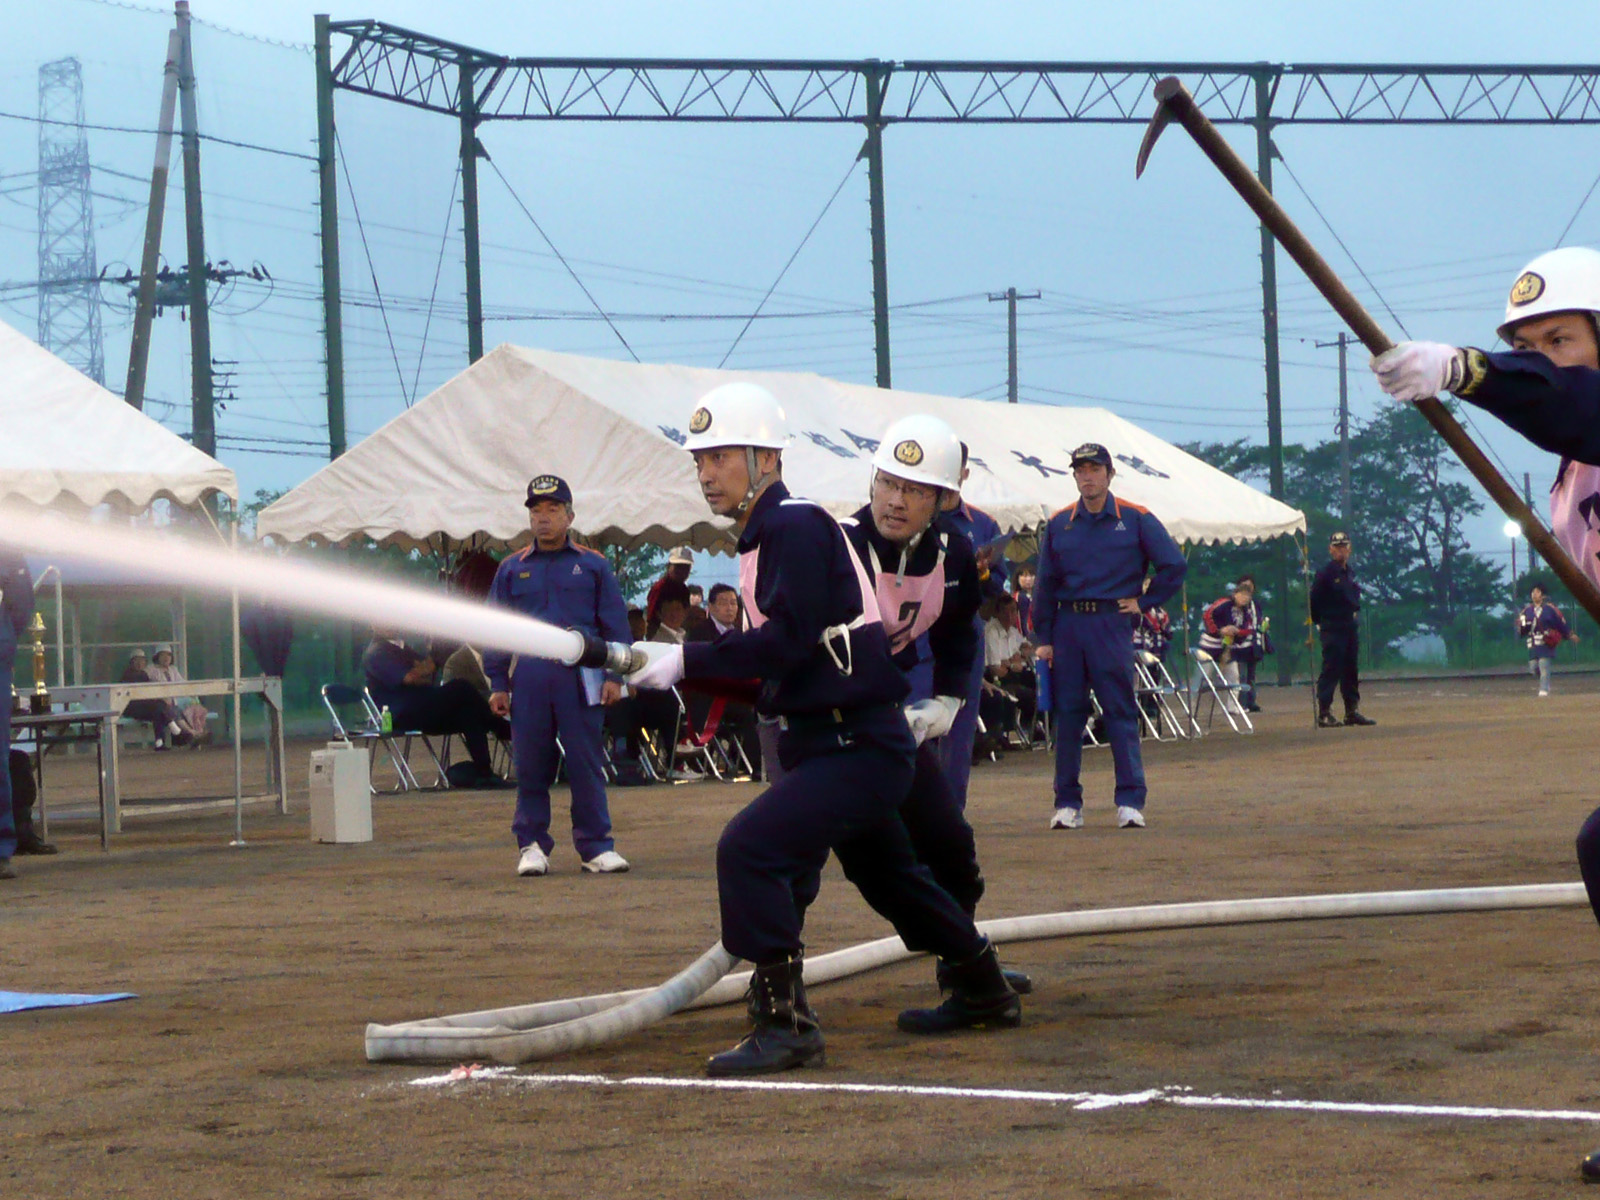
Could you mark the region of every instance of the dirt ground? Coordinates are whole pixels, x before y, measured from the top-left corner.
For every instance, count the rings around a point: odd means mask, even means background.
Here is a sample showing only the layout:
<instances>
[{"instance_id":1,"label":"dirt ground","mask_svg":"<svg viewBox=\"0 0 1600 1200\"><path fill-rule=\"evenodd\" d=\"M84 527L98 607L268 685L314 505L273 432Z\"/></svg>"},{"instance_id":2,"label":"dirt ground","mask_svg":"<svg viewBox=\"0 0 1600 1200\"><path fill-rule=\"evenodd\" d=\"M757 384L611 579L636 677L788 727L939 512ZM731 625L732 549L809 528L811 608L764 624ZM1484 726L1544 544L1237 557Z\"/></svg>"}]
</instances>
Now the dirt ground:
<instances>
[{"instance_id":1,"label":"dirt ground","mask_svg":"<svg viewBox=\"0 0 1600 1200\"><path fill-rule=\"evenodd\" d=\"M133 1002L0 1016L0 1191L16 1197L504 1197L508 1196L973 1197L1519 1197L1583 1192L1576 1161L1600 1142L1600 1121L1189 1107L1162 1101L1107 1107L961 1096L686 1090L498 1081L412 1087L439 1068L364 1062L363 1025L636 986L664 979L716 939L713 841L751 784L619 790L611 798L619 847L635 865L627 876L581 876L560 815L552 876L516 879L506 792L379 798L372 844L324 847L308 841L305 742L290 750L293 813L247 812L248 848L230 849L231 816L133 821L102 855L92 824L57 822L60 857L18 859L21 879L0 885L0 989L138 992ZM1586 908L1529 912L1289 924L1019 944L1003 955L1037 981L1021 1030L919 1042L894 1030L894 1012L933 995L930 965L915 962L817 989L829 1064L803 1082L1263 1098L1600 1112L1596 1053L1600 937ZM1147 831L1114 828L1108 754L1088 752L1086 829L1049 833L1049 756L1021 751L975 772L970 810L990 887L980 917L1199 899L1575 880L1572 835L1597 800L1587 783L1598 680L1585 676L1539 702L1525 680L1370 685L1363 708L1382 723L1372 730L1312 731L1304 692L1268 691L1259 733L1146 748L1151 794ZM743 1014L727 1008L675 1017L631 1039L521 1073L700 1079L704 1057L736 1041ZM232 758L215 751L128 755L129 792L222 791ZM887 933L832 868L806 932L813 954ZM92 759L51 767L58 805L87 786Z\"/></svg>"}]
</instances>

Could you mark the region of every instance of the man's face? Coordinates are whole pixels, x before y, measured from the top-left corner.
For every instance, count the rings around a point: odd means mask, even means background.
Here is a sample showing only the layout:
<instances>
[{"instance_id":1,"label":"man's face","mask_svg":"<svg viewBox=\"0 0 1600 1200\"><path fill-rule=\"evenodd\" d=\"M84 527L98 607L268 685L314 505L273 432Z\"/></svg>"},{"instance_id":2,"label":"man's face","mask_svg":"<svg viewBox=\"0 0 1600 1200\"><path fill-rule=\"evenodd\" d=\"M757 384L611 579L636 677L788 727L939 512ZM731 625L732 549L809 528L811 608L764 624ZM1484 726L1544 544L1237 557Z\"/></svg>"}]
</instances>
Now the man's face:
<instances>
[{"instance_id":1,"label":"man's face","mask_svg":"<svg viewBox=\"0 0 1600 1200\"><path fill-rule=\"evenodd\" d=\"M1338 545L1330 545L1330 557L1335 563L1344 564L1350 559L1352 547L1349 543Z\"/></svg>"},{"instance_id":2,"label":"man's face","mask_svg":"<svg viewBox=\"0 0 1600 1200\"><path fill-rule=\"evenodd\" d=\"M935 517L942 489L929 485L910 481L878 470L874 475L871 493L871 510L875 526L884 537L896 544L905 544L925 530Z\"/></svg>"},{"instance_id":3,"label":"man's face","mask_svg":"<svg viewBox=\"0 0 1600 1200\"><path fill-rule=\"evenodd\" d=\"M751 485L744 447L718 447L693 453L697 476L704 497L711 511L717 516L736 516ZM776 452L757 450L758 471L768 472L776 461Z\"/></svg>"},{"instance_id":4,"label":"man's face","mask_svg":"<svg viewBox=\"0 0 1600 1200\"><path fill-rule=\"evenodd\" d=\"M1252 592L1247 588L1238 588L1233 593L1233 600L1235 605L1240 608L1245 608L1249 606L1252 598Z\"/></svg>"},{"instance_id":5,"label":"man's face","mask_svg":"<svg viewBox=\"0 0 1600 1200\"><path fill-rule=\"evenodd\" d=\"M1532 350L1544 353L1556 366L1600 368L1600 348L1593 319L1587 312L1554 313L1521 323L1512 332L1510 340L1513 350Z\"/></svg>"},{"instance_id":6,"label":"man's face","mask_svg":"<svg viewBox=\"0 0 1600 1200\"><path fill-rule=\"evenodd\" d=\"M662 603L659 610L659 618L661 624L674 630L682 630L687 614L687 607L681 600L673 599Z\"/></svg>"},{"instance_id":7,"label":"man's face","mask_svg":"<svg viewBox=\"0 0 1600 1200\"><path fill-rule=\"evenodd\" d=\"M1091 501L1098 499L1107 493L1113 473L1112 469L1099 462L1088 461L1074 465L1073 470L1074 479L1082 498Z\"/></svg>"},{"instance_id":8,"label":"man's face","mask_svg":"<svg viewBox=\"0 0 1600 1200\"><path fill-rule=\"evenodd\" d=\"M1536 605L1541 605L1545 599L1545 594L1542 588L1534 587L1531 591L1530 596L1531 602Z\"/></svg>"},{"instance_id":9,"label":"man's face","mask_svg":"<svg viewBox=\"0 0 1600 1200\"><path fill-rule=\"evenodd\" d=\"M572 521L572 515L567 505L551 500L539 500L529 510L530 529L538 542L543 545L555 545L565 540Z\"/></svg>"},{"instance_id":10,"label":"man's face","mask_svg":"<svg viewBox=\"0 0 1600 1200\"><path fill-rule=\"evenodd\" d=\"M670 563L668 567L668 577L680 582L686 581L691 571L691 564L681 563Z\"/></svg>"},{"instance_id":11,"label":"man's face","mask_svg":"<svg viewBox=\"0 0 1600 1200\"><path fill-rule=\"evenodd\" d=\"M721 591L709 602L708 611L719 624L731 627L737 623L739 604L737 593L731 590Z\"/></svg>"}]
</instances>

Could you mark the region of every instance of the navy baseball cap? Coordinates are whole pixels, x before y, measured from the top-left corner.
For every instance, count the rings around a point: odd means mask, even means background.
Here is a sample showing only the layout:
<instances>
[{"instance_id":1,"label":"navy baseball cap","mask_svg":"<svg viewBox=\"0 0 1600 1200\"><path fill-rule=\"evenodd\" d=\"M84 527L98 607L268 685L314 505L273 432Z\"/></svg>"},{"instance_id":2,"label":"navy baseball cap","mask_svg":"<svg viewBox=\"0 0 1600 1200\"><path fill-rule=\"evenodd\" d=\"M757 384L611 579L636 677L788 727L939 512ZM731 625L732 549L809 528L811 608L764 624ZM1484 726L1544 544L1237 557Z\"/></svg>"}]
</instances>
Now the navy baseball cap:
<instances>
[{"instance_id":1,"label":"navy baseball cap","mask_svg":"<svg viewBox=\"0 0 1600 1200\"><path fill-rule=\"evenodd\" d=\"M1350 538L1347 533L1340 531L1335 531L1330 538L1329 546L1347 546L1351 544Z\"/></svg>"},{"instance_id":2,"label":"navy baseball cap","mask_svg":"<svg viewBox=\"0 0 1600 1200\"><path fill-rule=\"evenodd\" d=\"M550 501L568 505L572 504L572 492L566 481L552 474L545 474L534 477L528 484L525 507L532 508L537 502Z\"/></svg>"},{"instance_id":3,"label":"navy baseball cap","mask_svg":"<svg viewBox=\"0 0 1600 1200\"><path fill-rule=\"evenodd\" d=\"M1113 466L1113 462L1110 452L1102 445L1095 443L1085 443L1073 451L1071 458L1071 466L1075 467L1085 462L1096 462L1109 468Z\"/></svg>"}]
</instances>

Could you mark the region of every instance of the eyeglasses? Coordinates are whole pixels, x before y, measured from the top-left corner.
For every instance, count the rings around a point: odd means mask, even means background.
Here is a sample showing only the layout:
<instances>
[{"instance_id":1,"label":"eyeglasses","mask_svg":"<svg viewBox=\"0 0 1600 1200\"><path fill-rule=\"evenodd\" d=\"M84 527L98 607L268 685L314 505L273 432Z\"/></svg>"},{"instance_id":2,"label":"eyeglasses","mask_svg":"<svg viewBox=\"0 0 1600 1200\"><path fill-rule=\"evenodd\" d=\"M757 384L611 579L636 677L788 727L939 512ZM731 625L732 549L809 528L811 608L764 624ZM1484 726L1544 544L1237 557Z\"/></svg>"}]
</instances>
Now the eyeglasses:
<instances>
[{"instance_id":1,"label":"eyeglasses","mask_svg":"<svg viewBox=\"0 0 1600 1200\"><path fill-rule=\"evenodd\" d=\"M874 475L873 487L887 495L898 495L907 501L930 500L936 497L939 489L927 485L906 481L880 472Z\"/></svg>"}]
</instances>

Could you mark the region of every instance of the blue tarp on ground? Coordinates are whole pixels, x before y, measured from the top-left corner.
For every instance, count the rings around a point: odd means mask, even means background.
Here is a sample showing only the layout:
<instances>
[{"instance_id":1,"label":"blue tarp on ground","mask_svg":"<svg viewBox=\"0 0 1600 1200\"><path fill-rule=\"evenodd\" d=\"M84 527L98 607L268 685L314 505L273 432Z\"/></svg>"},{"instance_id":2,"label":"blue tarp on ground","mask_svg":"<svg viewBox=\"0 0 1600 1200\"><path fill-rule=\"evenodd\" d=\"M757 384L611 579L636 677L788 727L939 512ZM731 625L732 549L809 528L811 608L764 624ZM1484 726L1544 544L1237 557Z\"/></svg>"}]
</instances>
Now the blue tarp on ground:
<instances>
[{"instance_id":1,"label":"blue tarp on ground","mask_svg":"<svg viewBox=\"0 0 1600 1200\"><path fill-rule=\"evenodd\" d=\"M101 994L59 994L0 991L0 1014L44 1008L82 1006L136 998L136 994L124 992Z\"/></svg>"}]
</instances>

